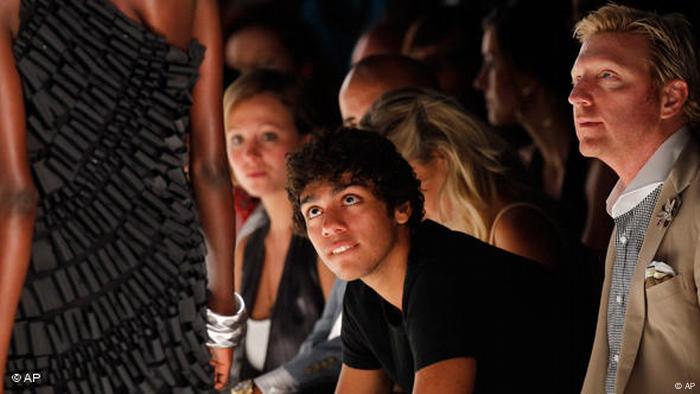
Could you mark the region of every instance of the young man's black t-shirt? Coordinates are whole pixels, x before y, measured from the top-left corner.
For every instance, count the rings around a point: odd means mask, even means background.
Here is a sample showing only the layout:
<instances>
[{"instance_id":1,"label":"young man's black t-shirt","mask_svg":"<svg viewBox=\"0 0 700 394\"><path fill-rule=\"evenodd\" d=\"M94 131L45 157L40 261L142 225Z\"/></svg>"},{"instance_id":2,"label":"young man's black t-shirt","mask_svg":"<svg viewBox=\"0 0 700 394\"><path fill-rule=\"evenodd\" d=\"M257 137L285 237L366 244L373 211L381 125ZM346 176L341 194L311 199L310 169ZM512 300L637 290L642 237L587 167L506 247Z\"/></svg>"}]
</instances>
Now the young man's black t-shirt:
<instances>
[{"instance_id":1,"label":"young man's black t-shirt","mask_svg":"<svg viewBox=\"0 0 700 394\"><path fill-rule=\"evenodd\" d=\"M408 392L412 391L415 372L436 362L458 357L472 357L477 359L477 392L562 392L568 360L566 337L568 331L562 325L559 308L562 298L553 273L533 262L503 251L464 234L451 231L435 222L425 221L416 230L412 236L403 296L403 313L359 280L349 283L345 294L342 330L343 362L354 369L384 369L391 379Z\"/></svg>"}]
</instances>

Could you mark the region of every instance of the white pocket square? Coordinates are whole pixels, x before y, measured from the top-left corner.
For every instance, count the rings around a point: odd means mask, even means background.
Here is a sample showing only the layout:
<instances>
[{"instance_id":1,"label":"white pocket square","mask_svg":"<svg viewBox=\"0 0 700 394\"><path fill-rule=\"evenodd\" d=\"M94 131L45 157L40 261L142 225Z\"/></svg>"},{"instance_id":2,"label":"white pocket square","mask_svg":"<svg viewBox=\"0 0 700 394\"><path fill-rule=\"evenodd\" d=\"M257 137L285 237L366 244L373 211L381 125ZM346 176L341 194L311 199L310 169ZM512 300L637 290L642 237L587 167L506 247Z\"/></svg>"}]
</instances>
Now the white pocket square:
<instances>
[{"instance_id":1,"label":"white pocket square","mask_svg":"<svg viewBox=\"0 0 700 394\"><path fill-rule=\"evenodd\" d=\"M647 267L645 271L645 287L648 288L663 282L672 278L677 275L672 267L665 263L660 261L652 261Z\"/></svg>"}]
</instances>

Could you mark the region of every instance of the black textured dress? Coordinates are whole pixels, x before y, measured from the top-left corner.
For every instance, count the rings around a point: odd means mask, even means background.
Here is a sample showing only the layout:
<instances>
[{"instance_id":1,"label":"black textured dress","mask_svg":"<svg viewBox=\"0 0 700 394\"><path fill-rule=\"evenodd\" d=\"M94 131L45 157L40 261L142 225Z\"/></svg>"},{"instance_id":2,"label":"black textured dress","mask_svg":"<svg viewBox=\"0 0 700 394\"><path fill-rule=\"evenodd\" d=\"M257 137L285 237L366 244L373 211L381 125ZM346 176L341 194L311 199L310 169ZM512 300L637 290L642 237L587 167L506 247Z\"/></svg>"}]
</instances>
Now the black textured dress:
<instances>
[{"instance_id":1,"label":"black textured dress","mask_svg":"<svg viewBox=\"0 0 700 394\"><path fill-rule=\"evenodd\" d=\"M186 52L170 45L163 38L125 16L107 0L22 0L21 27L13 48L23 85L31 172L40 197L36 218L31 261L14 326L5 382L7 390L83 393L116 392L189 392L209 390L212 380L203 315L206 296L205 250L191 190L183 172L186 150L184 142L189 125L191 93L205 49L193 40ZM17 384L6 378L15 373L41 373L40 382Z\"/></svg>"}]
</instances>

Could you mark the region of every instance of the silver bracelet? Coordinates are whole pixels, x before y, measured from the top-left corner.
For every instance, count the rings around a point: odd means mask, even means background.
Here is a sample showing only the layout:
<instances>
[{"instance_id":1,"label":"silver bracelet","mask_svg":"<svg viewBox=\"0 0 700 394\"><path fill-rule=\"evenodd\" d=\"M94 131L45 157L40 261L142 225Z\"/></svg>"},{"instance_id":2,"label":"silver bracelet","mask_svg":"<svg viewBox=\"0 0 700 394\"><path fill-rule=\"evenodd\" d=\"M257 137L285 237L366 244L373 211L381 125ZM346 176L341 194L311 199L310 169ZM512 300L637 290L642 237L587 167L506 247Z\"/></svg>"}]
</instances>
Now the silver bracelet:
<instances>
[{"instance_id":1,"label":"silver bracelet","mask_svg":"<svg viewBox=\"0 0 700 394\"><path fill-rule=\"evenodd\" d=\"M244 335L246 326L247 315L244 301L240 295L234 292L237 308L237 312L231 316L217 314L207 307L206 312L206 323L208 338L206 346L222 348L235 347L239 345Z\"/></svg>"}]
</instances>

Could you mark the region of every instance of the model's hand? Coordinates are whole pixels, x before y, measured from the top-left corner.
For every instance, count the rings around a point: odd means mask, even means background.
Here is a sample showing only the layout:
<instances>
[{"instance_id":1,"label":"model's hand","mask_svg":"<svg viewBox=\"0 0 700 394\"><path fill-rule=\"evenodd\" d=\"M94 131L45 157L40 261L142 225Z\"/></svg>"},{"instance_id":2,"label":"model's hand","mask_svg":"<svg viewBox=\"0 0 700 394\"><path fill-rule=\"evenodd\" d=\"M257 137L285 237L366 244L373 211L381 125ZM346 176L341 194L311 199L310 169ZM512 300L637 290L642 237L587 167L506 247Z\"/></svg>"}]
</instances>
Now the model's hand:
<instances>
[{"instance_id":1,"label":"model's hand","mask_svg":"<svg viewBox=\"0 0 700 394\"><path fill-rule=\"evenodd\" d=\"M224 388L228 383L230 376L230 372L232 364L233 354L234 348L226 348L208 347L212 357L210 363L214 368L214 388L218 391Z\"/></svg>"}]
</instances>

